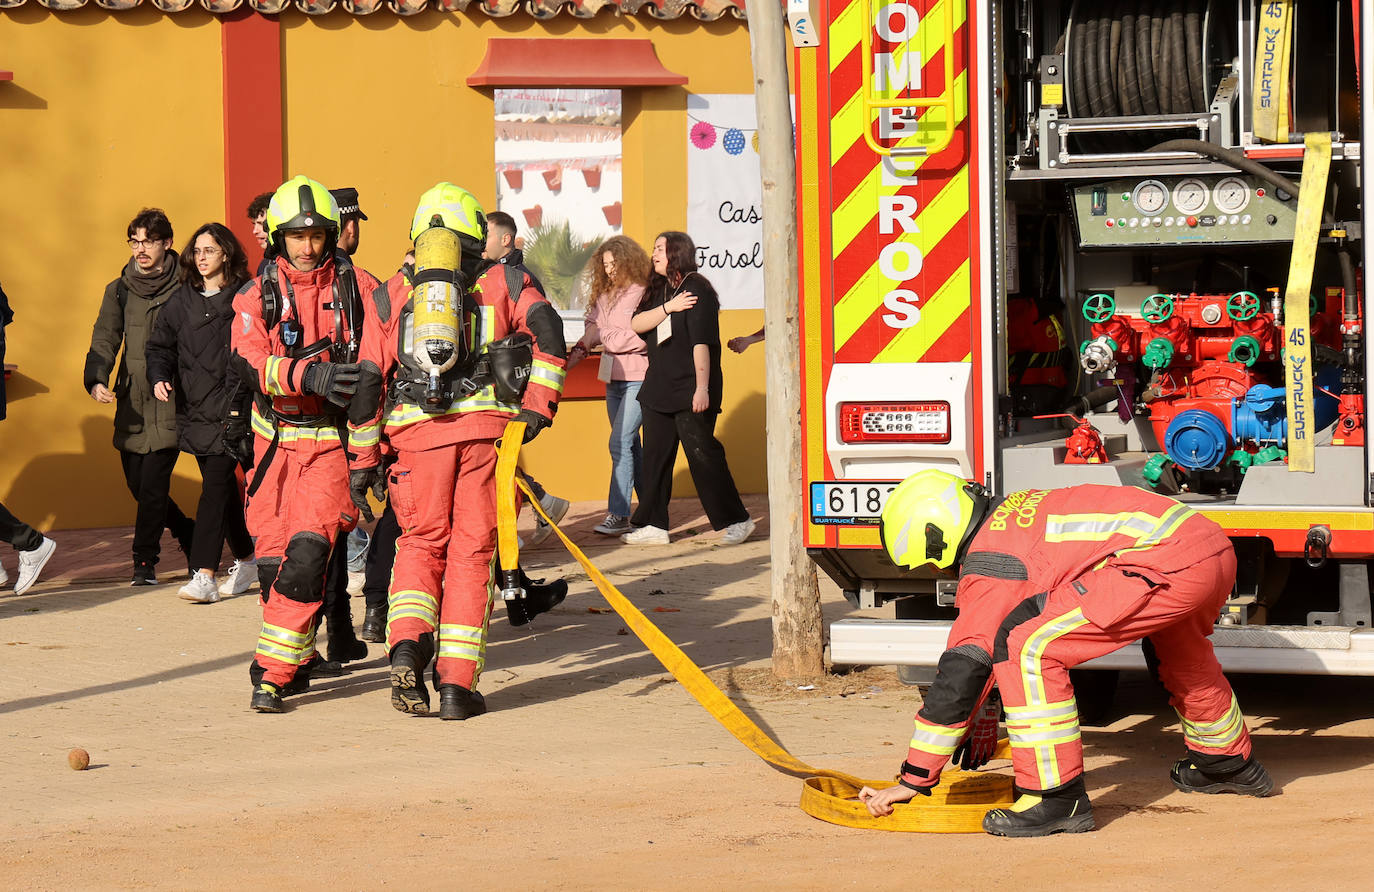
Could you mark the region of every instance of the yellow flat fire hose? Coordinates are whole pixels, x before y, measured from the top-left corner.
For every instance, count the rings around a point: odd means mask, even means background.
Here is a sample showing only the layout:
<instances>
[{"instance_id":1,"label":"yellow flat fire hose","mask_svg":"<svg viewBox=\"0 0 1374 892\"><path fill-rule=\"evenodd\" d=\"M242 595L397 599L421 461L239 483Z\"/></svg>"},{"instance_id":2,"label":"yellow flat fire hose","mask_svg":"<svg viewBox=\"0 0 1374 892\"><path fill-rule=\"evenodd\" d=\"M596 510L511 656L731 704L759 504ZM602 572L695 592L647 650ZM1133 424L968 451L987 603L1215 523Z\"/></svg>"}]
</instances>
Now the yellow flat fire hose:
<instances>
[{"instance_id":1,"label":"yellow flat fire hose","mask_svg":"<svg viewBox=\"0 0 1374 892\"><path fill-rule=\"evenodd\" d=\"M685 689L731 734L773 768L804 780L800 806L810 816L842 826L893 831L939 833L982 833L981 821L989 809L1012 805L1012 777L1000 774L960 770L951 766L930 797L916 796L912 802L895 805L893 815L875 819L856 798L862 786L891 787L891 780L864 780L842 772L815 768L793 756L757 726L668 638L626 598L544 512L523 479L517 480L515 474L525 424L509 423L497 448L498 557L502 570L513 570L518 564L515 487L527 495L531 507L545 520L627 626ZM1000 741L994 758L1010 758L1006 740Z\"/></svg>"},{"instance_id":2,"label":"yellow flat fire hose","mask_svg":"<svg viewBox=\"0 0 1374 892\"><path fill-rule=\"evenodd\" d=\"M1315 255L1319 240L1331 158L1331 135L1327 133L1310 133L1306 135L1300 195L1284 302L1284 322L1285 342L1283 350L1286 384L1286 403L1288 442L1288 471L1293 472L1315 472L1315 426L1313 407L1314 390L1309 307Z\"/></svg>"}]
</instances>

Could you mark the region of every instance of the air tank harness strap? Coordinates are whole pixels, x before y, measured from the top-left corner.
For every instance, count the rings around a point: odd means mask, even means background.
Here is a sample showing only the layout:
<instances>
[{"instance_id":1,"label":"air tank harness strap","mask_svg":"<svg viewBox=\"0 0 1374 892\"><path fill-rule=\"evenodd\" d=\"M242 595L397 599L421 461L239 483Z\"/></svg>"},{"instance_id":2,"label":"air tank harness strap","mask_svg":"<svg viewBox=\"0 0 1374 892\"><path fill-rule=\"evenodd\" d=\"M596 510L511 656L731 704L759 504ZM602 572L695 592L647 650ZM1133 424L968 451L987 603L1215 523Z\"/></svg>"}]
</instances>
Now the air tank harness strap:
<instances>
[{"instance_id":1,"label":"air tank harness strap","mask_svg":"<svg viewBox=\"0 0 1374 892\"><path fill-rule=\"evenodd\" d=\"M545 513L526 482L514 474L525 427L521 421L508 424L498 447L497 479L498 553L501 569L518 567L518 548L515 539L516 486L525 493L530 505L553 530L620 618L683 687L727 730L766 763L784 773L804 780L800 806L809 815L831 823L857 828L913 832L982 833L982 819L988 810L1012 804L1012 778L1003 774L960 770L952 766L943 774L944 783L934 789L933 795L895 806L893 815L874 819L856 798L862 786L891 787L893 780L865 780L837 771L815 768L791 755L752 721L673 642L634 606ZM1010 758L1005 739L999 743L995 758Z\"/></svg>"}]
</instances>

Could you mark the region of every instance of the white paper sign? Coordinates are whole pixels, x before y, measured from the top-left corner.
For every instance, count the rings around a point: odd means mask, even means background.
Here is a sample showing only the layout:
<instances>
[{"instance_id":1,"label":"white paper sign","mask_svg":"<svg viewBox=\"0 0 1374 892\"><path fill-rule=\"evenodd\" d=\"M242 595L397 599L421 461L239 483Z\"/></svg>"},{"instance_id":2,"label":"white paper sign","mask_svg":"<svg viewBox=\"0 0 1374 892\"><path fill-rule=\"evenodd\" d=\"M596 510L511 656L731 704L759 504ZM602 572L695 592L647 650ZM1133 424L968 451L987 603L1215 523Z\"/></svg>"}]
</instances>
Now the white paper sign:
<instances>
[{"instance_id":1,"label":"white paper sign","mask_svg":"<svg viewBox=\"0 0 1374 892\"><path fill-rule=\"evenodd\" d=\"M752 94L689 94L687 103L688 205L688 232L697 247L697 261L701 271L715 287L723 309L759 309L763 307L763 239L759 156L757 152L755 98Z\"/></svg>"}]
</instances>

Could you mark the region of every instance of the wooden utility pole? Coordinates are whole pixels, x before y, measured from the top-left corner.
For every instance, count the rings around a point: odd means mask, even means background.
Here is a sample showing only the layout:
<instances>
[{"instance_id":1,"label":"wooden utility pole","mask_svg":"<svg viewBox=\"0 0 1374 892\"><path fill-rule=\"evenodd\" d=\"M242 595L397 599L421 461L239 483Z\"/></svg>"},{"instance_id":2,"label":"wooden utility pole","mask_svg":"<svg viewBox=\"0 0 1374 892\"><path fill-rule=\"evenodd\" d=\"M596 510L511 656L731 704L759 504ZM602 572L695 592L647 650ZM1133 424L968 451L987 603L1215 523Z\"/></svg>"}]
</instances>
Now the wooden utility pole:
<instances>
[{"instance_id":1,"label":"wooden utility pole","mask_svg":"<svg viewBox=\"0 0 1374 892\"><path fill-rule=\"evenodd\" d=\"M803 546L805 496L800 437L800 335L797 278L795 162L789 80L786 62L787 33L781 0L746 0L756 98L762 187L766 376L767 475L769 492L773 645L773 673L780 678L816 677L823 673L824 630L815 569Z\"/></svg>"}]
</instances>

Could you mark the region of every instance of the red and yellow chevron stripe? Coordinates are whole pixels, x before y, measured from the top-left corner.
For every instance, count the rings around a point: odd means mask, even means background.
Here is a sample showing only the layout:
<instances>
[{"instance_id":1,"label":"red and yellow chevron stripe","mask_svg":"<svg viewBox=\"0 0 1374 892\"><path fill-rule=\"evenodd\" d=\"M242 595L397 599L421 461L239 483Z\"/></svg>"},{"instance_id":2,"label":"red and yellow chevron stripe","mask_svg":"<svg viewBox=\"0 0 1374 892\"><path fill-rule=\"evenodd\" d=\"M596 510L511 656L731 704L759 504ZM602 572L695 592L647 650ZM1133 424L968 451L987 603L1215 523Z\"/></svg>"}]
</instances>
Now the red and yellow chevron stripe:
<instances>
[{"instance_id":1,"label":"red and yellow chevron stripe","mask_svg":"<svg viewBox=\"0 0 1374 892\"><path fill-rule=\"evenodd\" d=\"M975 156L983 123L968 114L977 76L972 34L979 4L941 0L820 0L817 18L828 23L818 49L797 49L794 66L798 116L798 193L803 379L802 384L804 469L808 480L835 479L825 449L825 384L835 363L977 362L980 318L976 297L985 278L978 264L980 167ZM880 112L864 106L863 85L865 64L871 65L877 98L929 97L952 91L952 116L941 108L924 108L900 136L881 139ZM875 545L875 530L808 527L808 546ZM890 159L875 153L864 137L869 128L884 145L900 147ZM900 154L901 148L945 143L930 154ZM864 59L863 27L871 27L871 59ZM897 72L896 89L883 90L886 72ZM945 84L946 53L952 57L952 83Z\"/></svg>"}]
</instances>

